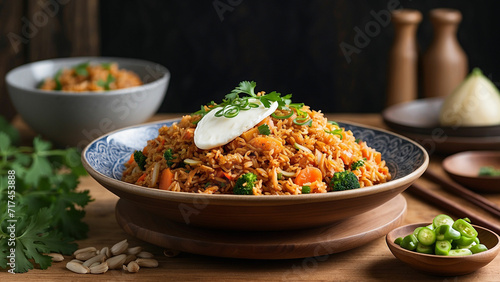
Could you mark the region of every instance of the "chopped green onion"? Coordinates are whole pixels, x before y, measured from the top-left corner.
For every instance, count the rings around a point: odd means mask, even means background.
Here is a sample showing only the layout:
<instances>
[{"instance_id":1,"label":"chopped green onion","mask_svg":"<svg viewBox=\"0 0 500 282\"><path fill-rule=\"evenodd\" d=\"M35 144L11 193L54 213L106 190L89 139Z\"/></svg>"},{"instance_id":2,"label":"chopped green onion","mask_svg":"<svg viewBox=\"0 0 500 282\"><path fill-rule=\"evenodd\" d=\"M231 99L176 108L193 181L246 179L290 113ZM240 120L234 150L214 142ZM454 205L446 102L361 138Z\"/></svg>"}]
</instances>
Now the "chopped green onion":
<instances>
[{"instance_id":1,"label":"chopped green onion","mask_svg":"<svg viewBox=\"0 0 500 282\"><path fill-rule=\"evenodd\" d=\"M302 120L304 120L304 118L296 118L292 121L296 124L301 126L306 125L310 127L312 126L312 119L308 119L303 122L299 122Z\"/></svg>"},{"instance_id":2,"label":"chopped green onion","mask_svg":"<svg viewBox=\"0 0 500 282\"><path fill-rule=\"evenodd\" d=\"M344 139L343 138L342 131L342 129L336 129L331 131L325 130L323 130L327 133L332 134L339 136L340 140Z\"/></svg>"},{"instance_id":3,"label":"chopped green onion","mask_svg":"<svg viewBox=\"0 0 500 282\"><path fill-rule=\"evenodd\" d=\"M275 113L274 112L271 116L277 119L285 119L290 118L293 114L294 112L292 110L288 109L287 110L291 111L288 114L284 115L278 115Z\"/></svg>"},{"instance_id":4,"label":"chopped green onion","mask_svg":"<svg viewBox=\"0 0 500 282\"><path fill-rule=\"evenodd\" d=\"M311 187L309 186L302 186L302 194L309 194L311 191Z\"/></svg>"}]
</instances>

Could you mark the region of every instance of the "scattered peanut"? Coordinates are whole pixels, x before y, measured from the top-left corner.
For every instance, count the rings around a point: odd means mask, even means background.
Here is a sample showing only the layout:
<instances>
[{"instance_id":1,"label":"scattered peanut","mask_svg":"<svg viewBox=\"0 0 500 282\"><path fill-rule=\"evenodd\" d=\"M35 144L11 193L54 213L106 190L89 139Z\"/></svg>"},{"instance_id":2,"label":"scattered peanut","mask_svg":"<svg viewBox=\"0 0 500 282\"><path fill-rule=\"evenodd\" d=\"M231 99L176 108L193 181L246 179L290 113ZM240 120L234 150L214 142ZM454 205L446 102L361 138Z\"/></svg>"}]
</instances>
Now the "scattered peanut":
<instances>
[{"instance_id":1,"label":"scattered peanut","mask_svg":"<svg viewBox=\"0 0 500 282\"><path fill-rule=\"evenodd\" d=\"M73 253L74 259L70 260L66 265L67 269L73 272L83 274L89 273L96 274L101 274L113 269L122 269L130 273L135 273L139 271L141 267L151 268L158 267L158 262L152 253L143 250L141 246L129 247L129 244L126 239L115 244L111 247L104 247L99 250L94 247L88 247L77 250ZM45 254L51 256L53 261L63 261L65 257L60 254L55 253ZM176 256L179 252L172 250L167 250L171 252L169 253L166 249L163 253L167 256Z\"/></svg>"}]
</instances>

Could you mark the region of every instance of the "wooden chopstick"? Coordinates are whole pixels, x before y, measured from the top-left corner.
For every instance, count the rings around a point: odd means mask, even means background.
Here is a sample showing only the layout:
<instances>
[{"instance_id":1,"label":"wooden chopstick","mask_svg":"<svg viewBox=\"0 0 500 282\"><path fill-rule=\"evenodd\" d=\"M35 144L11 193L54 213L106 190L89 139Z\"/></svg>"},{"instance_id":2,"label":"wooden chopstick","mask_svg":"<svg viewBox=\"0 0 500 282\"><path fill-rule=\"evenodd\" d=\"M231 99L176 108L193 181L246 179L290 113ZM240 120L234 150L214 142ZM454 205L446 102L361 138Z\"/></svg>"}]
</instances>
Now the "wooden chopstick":
<instances>
[{"instance_id":1,"label":"wooden chopstick","mask_svg":"<svg viewBox=\"0 0 500 282\"><path fill-rule=\"evenodd\" d=\"M459 217L468 217L472 223L489 229L498 234L500 234L500 225L499 225L487 220L480 215L472 212L465 209L461 206L453 201L433 192L429 189L424 188L418 184L414 183L407 191L415 195L420 197L430 203L450 212Z\"/></svg>"},{"instance_id":2,"label":"wooden chopstick","mask_svg":"<svg viewBox=\"0 0 500 282\"><path fill-rule=\"evenodd\" d=\"M468 201L489 212L495 215L500 218L500 208L496 204L492 202L480 195L474 192L455 182L446 179L441 177L428 169L424 173L424 177L425 177L440 185L444 189L450 192L454 193L454 195L461 197Z\"/></svg>"}]
</instances>

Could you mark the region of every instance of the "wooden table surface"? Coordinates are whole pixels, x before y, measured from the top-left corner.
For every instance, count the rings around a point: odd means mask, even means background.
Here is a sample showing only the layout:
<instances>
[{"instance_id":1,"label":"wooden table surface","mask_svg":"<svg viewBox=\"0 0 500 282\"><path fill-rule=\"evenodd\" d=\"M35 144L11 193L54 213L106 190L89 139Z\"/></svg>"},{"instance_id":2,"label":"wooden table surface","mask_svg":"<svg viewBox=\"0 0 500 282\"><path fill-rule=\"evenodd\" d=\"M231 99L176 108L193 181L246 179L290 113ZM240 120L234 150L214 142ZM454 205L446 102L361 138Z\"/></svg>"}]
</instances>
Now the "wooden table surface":
<instances>
[{"instance_id":1,"label":"wooden table surface","mask_svg":"<svg viewBox=\"0 0 500 282\"><path fill-rule=\"evenodd\" d=\"M328 255L326 259L319 260L309 259L273 260L253 260L210 257L186 253L182 253L175 257L167 257L163 255L163 249L134 238L123 231L116 222L114 210L118 197L108 191L89 176L82 178L78 189L89 190L94 201L86 207L86 216L84 220L90 227L88 238L77 242L81 248L91 246L101 248L128 238L131 246L140 245L154 254L159 262L159 268L142 268L138 273L130 274L120 270L113 270L103 274L75 274L66 269L65 265L69 257L63 262L55 263L47 270L32 270L24 274L0 274L1 281L79 281L83 280L156 281L164 280L171 281L201 280L205 281L218 280L259 280L274 281L278 280L329 281L386 281L409 280L456 281L500 281L500 255L485 267L471 274L457 277L439 277L427 275L414 270L394 257L385 243L385 237L381 237L365 245L349 251ZM403 224L431 221L434 216L441 213L453 214L436 206L430 205L410 193L411 187L403 193L407 201L407 212ZM349 121L381 128L386 128L379 114L327 114L329 120ZM417 181L424 187L431 189L460 203L470 210L500 224L500 220L460 198L441 190L439 186L422 178ZM442 156L431 154L430 170L444 176L441 166ZM31 138L35 135L17 116L12 123L20 129L24 138ZM179 117L179 114L160 114L150 120L156 120ZM483 195L500 206L500 194Z\"/></svg>"}]
</instances>

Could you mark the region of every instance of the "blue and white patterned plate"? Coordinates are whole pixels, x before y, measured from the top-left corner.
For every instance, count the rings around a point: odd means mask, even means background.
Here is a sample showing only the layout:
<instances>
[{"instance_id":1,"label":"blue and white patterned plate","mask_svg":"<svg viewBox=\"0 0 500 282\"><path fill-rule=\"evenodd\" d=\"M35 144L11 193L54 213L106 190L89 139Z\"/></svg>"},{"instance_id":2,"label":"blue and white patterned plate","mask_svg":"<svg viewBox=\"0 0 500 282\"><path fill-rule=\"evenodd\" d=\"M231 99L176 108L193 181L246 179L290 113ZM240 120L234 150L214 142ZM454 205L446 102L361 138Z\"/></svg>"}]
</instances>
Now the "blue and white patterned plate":
<instances>
[{"instance_id":1,"label":"blue and white patterned plate","mask_svg":"<svg viewBox=\"0 0 500 282\"><path fill-rule=\"evenodd\" d=\"M160 127L179 121L179 118L135 126L114 131L91 142L82 153L83 165L92 177L109 190L138 208L146 210L163 218L195 226L236 230L279 230L307 228L328 224L369 211L385 203L401 193L423 174L428 165L429 159L428 155L422 147L410 139L387 131L349 123L338 123L344 128L353 132L355 137L367 142L369 146L379 151L389 167L392 179L386 183L358 189L326 193L282 196L265 195L261 196L193 193L175 192L143 187L121 181L124 165L134 150L142 149L150 139L156 138Z\"/></svg>"},{"instance_id":2,"label":"blue and white patterned plate","mask_svg":"<svg viewBox=\"0 0 500 282\"><path fill-rule=\"evenodd\" d=\"M148 140L158 137L158 129L165 125L169 126L180 120L176 119L131 127L113 132L94 141L88 146L83 157L94 170L108 177L119 180L125 168L123 164L130 158L130 154L136 150L141 150L146 144ZM426 155L423 149L414 142L402 137L386 131L371 128L353 124L345 123L339 123L340 126L352 131L355 137L367 142L369 146L382 153L382 157L386 162L392 175L392 180L406 176L423 164L426 159Z\"/></svg>"}]
</instances>

